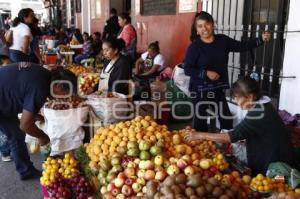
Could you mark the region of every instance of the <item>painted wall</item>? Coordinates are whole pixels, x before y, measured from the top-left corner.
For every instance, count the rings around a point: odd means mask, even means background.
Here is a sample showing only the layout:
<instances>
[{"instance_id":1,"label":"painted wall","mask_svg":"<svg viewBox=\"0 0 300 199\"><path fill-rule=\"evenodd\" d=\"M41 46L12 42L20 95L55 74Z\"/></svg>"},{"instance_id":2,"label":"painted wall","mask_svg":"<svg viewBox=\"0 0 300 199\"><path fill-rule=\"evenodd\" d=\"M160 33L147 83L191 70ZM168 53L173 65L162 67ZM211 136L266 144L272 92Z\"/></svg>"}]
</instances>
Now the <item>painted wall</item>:
<instances>
[{"instance_id":1,"label":"painted wall","mask_svg":"<svg viewBox=\"0 0 300 199\"><path fill-rule=\"evenodd\" d=\"M195 13L186 13L178 14L178 7L179 1L177 1L177 15L146 16L142 16L138 14L135 18L136 23L132 25L136 27L138 38L138 52L144 52L147 48L148 44L157 40L160 44L161 53L165 56L167 66L172 67L181 62L184 58L187 46L189 45L189 38L192 21ZM136 3L140 3L137 0Z\"/></svg>"},{"instance_id":2,"label":"painted wall","mask_svg":"<svg viewBox=\"0 0 300 199\"><path fill-rule=\"evenodd\" d=\"M107 19L109 18L109 0L97 0L95 1L100 1L101 5L101 14L100 18L97 18L91 19L91 33L98 31L102 33L103 32L103 28ZM85 20L84 18L83 20Z\"/></svg>"},{"instance_id":3,"label":"painted wall","mask_svg":"<svg viewBox=\"0 0 300 199\"><path fill-rule=\"evenodd\" d=\"M300 113L300 75L299 56L300 34L299 32L295 33L288 33L286 39L284 60L283 69L283 76L296 76L296 79L283 79L281 89L279 107L280 109L284 109L293 114ZM299 24L300 13L298 8L300 7L300 0L290 0L289 16L288 21L288 31L300 30L300 22Z\"/></svg>"}]
</instances>

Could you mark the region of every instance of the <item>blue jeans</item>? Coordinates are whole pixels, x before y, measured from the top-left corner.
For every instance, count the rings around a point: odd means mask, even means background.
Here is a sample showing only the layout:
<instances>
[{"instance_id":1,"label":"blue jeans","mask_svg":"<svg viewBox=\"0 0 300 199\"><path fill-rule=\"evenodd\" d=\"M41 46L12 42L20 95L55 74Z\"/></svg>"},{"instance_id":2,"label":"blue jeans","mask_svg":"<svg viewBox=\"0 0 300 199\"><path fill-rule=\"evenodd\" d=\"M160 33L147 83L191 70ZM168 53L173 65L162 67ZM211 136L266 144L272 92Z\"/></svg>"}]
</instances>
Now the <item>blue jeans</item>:
<instances>
[{"instance_id":1,"label":"blue jeans","mask_svg":"<svg viewBox=\"0 0 300 199\"><path fill-rule=\"evenodd\" d=\"M30 58L29 55L26 54L21 51L15 50L11 50L10 48L9 53L9 55L11 60L13 63L20 62L30 62Z\"/></svg>"},{"instance_id":2,"label":"blue jeans","mask_svg":"<svg viewBox=\"0 0 300 199\"><path fill-rule=\"evenodd\" d=\"M91 56L88 55L80 54L76 56L74 60L76 64L80 64L82 60L87 59Z\"/></svg>"},{"instance_id":3,"label":"blue jeans","mask_svg":"<svg viewBox=\"0 0 300 199\"><path fill-rule=\"evenodd\" d=\"M33 164L30 160L30 157L26 146L25 139L25 134L19 127L19 121L17 117L18 116L6 118L0 116L0 129L3 133L3 134L7 136L8 144L11 151L12 158L14 159L15 166L17 171L21 176L25 176L26 174L30 173L33 168Z\"/></svg>"},{"instance_id":4,"label":"blue jeans","mask_svg":"<svg viewBox=\"0 0 300 199\"><path fill-rule=\"evenodd\" d=\"M2 156L9 156L10 154L10 149L8 143L7 136L5 135L0 131L0 152Z\"/></svg>"}]
</instances>

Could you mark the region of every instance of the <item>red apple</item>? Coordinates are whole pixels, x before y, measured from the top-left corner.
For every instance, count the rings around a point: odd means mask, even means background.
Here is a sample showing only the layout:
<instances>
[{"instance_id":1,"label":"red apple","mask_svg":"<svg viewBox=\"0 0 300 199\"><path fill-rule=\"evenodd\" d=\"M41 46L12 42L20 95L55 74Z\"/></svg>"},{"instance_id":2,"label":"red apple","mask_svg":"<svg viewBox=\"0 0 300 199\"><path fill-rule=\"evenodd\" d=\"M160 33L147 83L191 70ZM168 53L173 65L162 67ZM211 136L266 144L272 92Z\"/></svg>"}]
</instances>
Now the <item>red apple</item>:
<instances>
[{"instance_id":1,"label":"red apple","mask_svg":"<svg viewBox=\"0 0 300 199\"><path fill-rule=\"evenodd\" d=\"M183 159L179 159L177 162L177 164L178 168L182 169L182 170L186 168L188 166L187 162Z\"/></svg>"},{"instance_id":2,"label":"red apple","mask_svg":"<svg viewBox=\"0 0 300 199\"><path fill-rule=\"evenodd\" d=\"M122 193L126 196L131 196L133 194L133 190L130 186L126 185L123 185L122 189Z\"/></svg>"},{"instance_id":3,"label":"red apple","mask_svg":"<svg viewBox=\"0 0 300 199\"><path fill-rule=\"evenodd\" d=\"M108 183L107 190L109 192L110 192L115 188L116 188L115 184L114 183L110 183L109 185Z\"/></svg>"},{"instance_id":4,"label":"red apple","mask_svg":"<svg viewBox=\"0 0 300 199\"><path fill-rule=\"evenodd\" d=\"M111 192L113 196L117 196L120 192L120 189L116 188L113 188Z\"/></svg>"},{"instance_id":5,"label":"red apple","mask_svg":"<svg viewBox=\"0 0 300 199\"><path fill-rule=\"evenodd\" d=\"M121 178L125 179L126 177L125 173L124 172L120 172L117 177L117 178Z\"/></svg>"},{"instance_id":6,"label":"red apple","mask_svg":"<svg viewBox=\"0 0 300 199\"><path fill-rule=\"evenodd\" d=\"M160 170L162 171L158 171L155 175L155 180L163 181L166 177L168 175L165 170Z\"/></svg>"},{"instance_id":7,"label":"red apple","mask_svg":"<svg viewBox=\"0 0 300 199\"><path fill-rule=\"evenodd\" d=\"M146 160L145 163L145 169L147 170L154 169L154 163L152 161L148 160Z\"/></svg>"},{"instance_id":8,"label":"red apple","mask_svg":"<svg viewBox=\"0 0 300 199\"><path fill-rule=\"evenodd\" d=\"M153 180L155 177L155 172L152 170L146 170L144 178L146 179L144 180Z\"/></svg>"},{"instance_id":9,"label":"red apple","mask_svg":"<svg viewBox=\"0 0 300 199\"><path fill-rule=\"evenodd\" d=\"M188 165L191 165L192 163L192 158L188 155L184 155L184 157L183 155L181 159L185 160Z\"/></svg>"},{"instance_id":10,"label":"red apple","mask_svg":"<svg viewBox=\"0 0 300 199\"><path fill-rule=\"evenodd\" d=\"M131 186L135 181L135 180L131 178L127 178L125 181L125 184L129 186Z\"/></svg>"},{"instance_id":11,"label":"red apple","mask_svg":"<svg viewBox=\"0 0 300 199\"><path fill-rule=\"evenodd\" d=\"M218 172L218 168L216 166L212 166L208 169L215 174Z\"/></svg>"},{"instance_id":12,"label":"red apple","mask_svg":"<svg viewBox=\"0 0 300 199\"><path fill-rule=\"evenodd\" d=\"M134 176L135 174L135 169L133 168L126 168L124 172L127 178L128 177L129 178Z\"/></svg>"}]
</instances>

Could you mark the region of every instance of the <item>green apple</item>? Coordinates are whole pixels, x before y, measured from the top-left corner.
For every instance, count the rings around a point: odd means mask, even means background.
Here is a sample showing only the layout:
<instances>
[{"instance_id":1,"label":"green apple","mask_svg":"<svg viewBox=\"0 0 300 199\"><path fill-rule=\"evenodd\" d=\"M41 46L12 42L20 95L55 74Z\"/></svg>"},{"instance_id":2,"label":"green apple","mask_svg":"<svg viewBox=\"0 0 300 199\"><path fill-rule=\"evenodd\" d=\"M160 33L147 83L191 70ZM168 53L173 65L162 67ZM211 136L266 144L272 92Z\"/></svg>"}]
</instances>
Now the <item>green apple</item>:
<instances>
[{"instance_id":1,"label":"green apple","mask_svg":"<svg viewBox=\"0 0 300 199\"><path fill-rule=\"evenodd\" d=\"M138 143L134 141L129 141L127 145L127 149L139 148L138 147Z\"/></svg>"},{"instance_id":2,"label":"green apple","mask_svg":"<svg viewBox=\"0 0 300 199\"><path fill-rule=\"evenodd\" d=\"M139 155L139 149L135 148L132 148L127 151L127 155L135 157L138 157Z\"/></svg>"},{"instance_id":3,"label":"green apple","mask_svg":"<svg viewBox=\"0 0 300 199\"><path fill-rule=\"evenodd\" d=\"M140 184L136 182L132 184L132 188L135 193L139 193L137 192L141 191L142 187L141 184Z\"/></svg>"},{"instance_id":4,"label":"green apple","mask_svg":"<svg viewBox=\"0 0 300 199\"><path fill-rule=\"evenodd\" d=\"M151 158L151 154L147 151L141 151L139 156L141 160L149 160Z\"/></svg>"},{"instance_id":5,"label":"green apple","mask_svg":"<svg viewBox=\"0 0 300 199\"><path fill-rule=\"evenodd\" d=\"M112 165L114 166L115 165L120 165L121 163L121 159L119 157L115 157L113 159L112 157L111 164Z\"/></svg>"},{"instance_id":6,"label":"green apple","mask_svg":"<svg viewBox=\"0 0 300 199\"><path fill-rule=\"evenodd\" d=\"M121 172L123 169L121 165L115 165L112 167L112 171L116 173Z\"/></svg>"},{"instance_id":7,"label":"green apple","mask_svg":"<svg viewBox=\"0 0 300 199\"><path fill-rule=\"evenodd\" d=\"M154 160L154 164L158 166L159 166L163 165L164 161L164 157L162 155L159 155L155 156Z\"/></svg>"},{"instance_id":8,"label":"green apple","mask_svg":"<svg viewBox=\"0 0 300 199\"><path fill-rule=\"evenodd\" d=\"M150 149L150 153L154 156L155 156L161 153L162 152L162 148L156 145L154 147L153 145Z\"/></svg>"},{"instance_id":9,"label":"green apple","mask_svg":"<svg viewBox=\"0 0 300 199\"><path fill-rule=\"evenodd\" d=\"M146 141L142 140L139 144L139 149L145 151L150 149L151 145L148 141Z\"/></svg>"}]
</instances>

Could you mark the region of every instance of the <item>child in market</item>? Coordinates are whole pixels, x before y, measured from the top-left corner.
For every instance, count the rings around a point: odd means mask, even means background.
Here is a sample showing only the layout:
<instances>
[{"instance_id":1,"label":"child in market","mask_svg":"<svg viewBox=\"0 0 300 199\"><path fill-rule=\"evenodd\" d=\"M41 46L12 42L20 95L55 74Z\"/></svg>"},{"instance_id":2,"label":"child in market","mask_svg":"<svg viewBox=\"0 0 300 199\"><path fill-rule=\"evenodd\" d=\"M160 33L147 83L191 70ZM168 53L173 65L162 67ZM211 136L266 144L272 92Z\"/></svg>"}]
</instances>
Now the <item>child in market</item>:
<instances>
[{"instance_id":1,"label":"child in market","mask_svg":"<svg viewBox=\"0 0 300 199\"><path fill-rule=\"evenodd\" d=\"M275 162L284 162L293 166L293 159L292 144L287 131L275 108L272 106L270 98L266 96L262 96L259 85L255 80L249 77L241 77L238 81L233 84L232 91L232 97L241 108L248 111L246 117L233 129L226 133L221 133L215 134L204 132L196 132L195 130L191 130L186 133L185 138L187 141L200 140L209 140L222 143L233 143L242 140L246 140L248 166L252 169L253 175L266 172L270 163Z\"/></svg>"}]
</instances>

